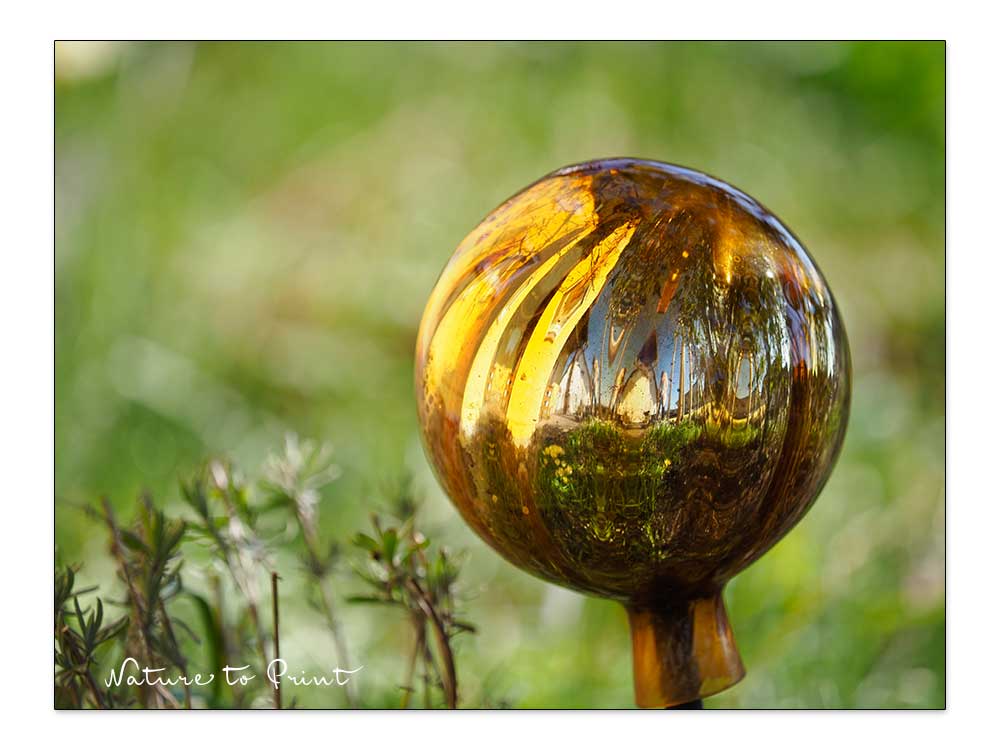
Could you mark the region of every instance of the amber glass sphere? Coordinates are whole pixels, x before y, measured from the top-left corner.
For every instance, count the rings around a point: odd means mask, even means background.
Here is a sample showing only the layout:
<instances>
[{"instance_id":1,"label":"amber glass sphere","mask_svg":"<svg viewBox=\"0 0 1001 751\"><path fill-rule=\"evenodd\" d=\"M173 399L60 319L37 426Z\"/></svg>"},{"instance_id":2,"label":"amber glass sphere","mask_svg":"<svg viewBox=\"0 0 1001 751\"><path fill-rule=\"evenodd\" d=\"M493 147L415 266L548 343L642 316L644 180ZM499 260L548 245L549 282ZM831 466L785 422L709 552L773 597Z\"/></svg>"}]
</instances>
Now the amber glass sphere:
<instances>
[{"instance_id":1,"label":"amber glass sphere","mask_svg":"<svg viewBox=\"0 0 1001 751\"><path fill-rule=\"evenodd\" d=\"M553 172L506 201L469 234L449 261L430 298L421 323L416 352L416 387L424 445L442 485L468 524L505 558L542 579L626 604L632 625L637 702L642 706L664 706L690 701L726 688L744 675L720 596L725 583L779 540L807 511L827 479L843 439L848 415L850 368L845 330L828 286L805 248L778 219L746 194L706 174L668 164L624 159L585 163Z\"/></svg>"}]
</instances>

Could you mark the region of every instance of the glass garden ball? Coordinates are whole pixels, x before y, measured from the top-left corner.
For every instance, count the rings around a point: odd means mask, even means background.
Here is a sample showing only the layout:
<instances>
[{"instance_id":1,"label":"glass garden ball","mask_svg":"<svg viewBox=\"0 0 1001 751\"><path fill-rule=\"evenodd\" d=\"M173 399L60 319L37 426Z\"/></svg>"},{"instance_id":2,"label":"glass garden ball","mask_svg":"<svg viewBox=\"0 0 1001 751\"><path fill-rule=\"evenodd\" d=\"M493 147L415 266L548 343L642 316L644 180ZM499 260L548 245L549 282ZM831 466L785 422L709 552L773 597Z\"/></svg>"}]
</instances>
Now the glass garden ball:
<instances>
[{"instance_id":1,"label":"glass garden ball","mask_svg":"<svg viewBox=\"0 0 1001 751\"><path fill-rule=\"evenodd\" d=\"M632 629L636 700L641 707L686 703L733 685L744 673L720 595L727 581L769 549L803 516L823 487L840 448L849 412L850 362L844 327L827 283L803 246L777 218L746 194L706 174L668 164L626 159L585 163L553 172L506 201L469 234L448 262L426 306L416 345L416 391L424 445L441 484L467 523L508 561L548 581L625 604Z\"/></svg>"}]
</instances>

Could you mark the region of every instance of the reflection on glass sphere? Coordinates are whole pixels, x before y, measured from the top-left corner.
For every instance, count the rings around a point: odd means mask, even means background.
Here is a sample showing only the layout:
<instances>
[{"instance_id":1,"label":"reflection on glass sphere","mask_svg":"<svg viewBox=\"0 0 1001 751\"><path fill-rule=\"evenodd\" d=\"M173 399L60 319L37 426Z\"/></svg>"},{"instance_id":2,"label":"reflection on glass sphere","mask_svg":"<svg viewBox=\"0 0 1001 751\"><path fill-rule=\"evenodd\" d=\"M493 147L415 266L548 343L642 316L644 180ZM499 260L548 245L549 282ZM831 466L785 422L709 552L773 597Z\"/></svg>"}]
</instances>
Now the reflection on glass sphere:
<instances>
[{"instance_id":1,"label":"reflection on glass sphere","mask_svg":"<svg viewBox=\"0 0 1001 751\"><path fill-rule=\"evenodd\" d=\"M823 486L842 442L848 415L850 366L844 329L828 286L802 245L775 217L747 195L712 177L673 165L633 160L608 160L569 167L543 178L496 209L463 241L443 272L425 309L417 345L416 385L424 445L443 486L467 522L493 547L515 564L547 580L624 603L630 611L638 702L645 707L679 703L722 690L744 675L719 595L726 581L765 552L802 517Z\"/></svg>"}]
</instances>

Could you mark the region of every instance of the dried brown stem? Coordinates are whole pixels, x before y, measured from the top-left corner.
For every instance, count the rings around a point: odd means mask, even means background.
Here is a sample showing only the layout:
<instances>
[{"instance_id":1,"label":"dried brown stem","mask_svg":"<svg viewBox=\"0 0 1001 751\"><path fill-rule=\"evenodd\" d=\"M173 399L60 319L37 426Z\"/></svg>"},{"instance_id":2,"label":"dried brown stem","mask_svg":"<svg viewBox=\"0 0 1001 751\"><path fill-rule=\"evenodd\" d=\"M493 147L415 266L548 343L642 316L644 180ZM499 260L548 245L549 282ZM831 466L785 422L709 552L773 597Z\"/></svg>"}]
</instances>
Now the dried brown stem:
<instances>
[{"instance_id":1,"label":"dried brown stem","mask_svg":"<svg viewBox=\"0 0 1001 751\"><path fill-rule=\"evenodd\" d=\"M403 689L404 693L401 699L401 709L407 709L415 689L413 683L418 657L424 653L426 642L426 634L424 618L413 612L411 618L414 631L414 640L408 660L403 683Z\"/></svg>"},{"instance_id":2,"label":"dried brown stem","mask_svg":"<svg viewBox=\"0 0 1001 751\"><path fill-rule=\"evenodd\" d=\"M272 604L273 636L273 652L275 661L280 659L279 622L279 609L278 586L279 576L274 570L271 574ZM276 677L274 684L274 701L275 709L282 709L281 679Z\"/></svg>"},{"instance_id":3,"label":"dried brown stem","mask_svg":"<svg viewBox=\"0 0 1001 751\"><path fill-rule=\"evenodd\" d=\"M447 707L453 710L457 705L457 682L454 658L445 626L428 596L416 581L410 580L407 584L417 603L422 612L431 623L444 669L441 676Z\"/></svg>"}]
</instances>

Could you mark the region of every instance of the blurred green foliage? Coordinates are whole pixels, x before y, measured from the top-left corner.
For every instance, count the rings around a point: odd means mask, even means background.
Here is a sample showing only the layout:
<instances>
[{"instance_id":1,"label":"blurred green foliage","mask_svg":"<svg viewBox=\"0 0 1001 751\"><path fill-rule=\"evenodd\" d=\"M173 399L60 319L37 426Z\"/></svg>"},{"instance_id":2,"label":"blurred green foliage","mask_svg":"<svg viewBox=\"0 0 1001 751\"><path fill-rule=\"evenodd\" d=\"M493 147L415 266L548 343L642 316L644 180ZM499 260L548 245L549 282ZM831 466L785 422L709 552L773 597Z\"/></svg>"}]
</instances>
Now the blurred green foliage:
<instances>
[{"instance_id":1,"label":"blurred green foliage","mask_svg":"<svg viewBox=\"0 0 1001 751\"><path fill-rule=\"evenodd\" d=\"M944 705L944 43L187 44L59 44L56 51L56 543L63 559L84 561L81 583L111 583L101 535L72 504L107 494L124 509L142 488L178 504L178 478L211 454L225 454L253 468L289 429L331 442L343 474L323 495L320 518L326 537L346 542L399 474L410 470L426 497L426 522L470 558L463 576L475 588L465 610L481 633L457 654L464 704L507 701L522 707L615 707L632 705L628 628L621 607L544 585L503 562L463 526L432 478L417 439L412 377L414 338L425 299L453 248L496 204L553 168L592 158L627 155L679 163L717 175L756 196L795 230L822 267L846 318L855 368L852 421L840 463L816 506L798 528L730 586L726 596L749 677L707 705L749 707L935 707ZM407 630L373 608L351 608L344 618L349 641L366 666L359 692L392 697ZM304 598L284 616L283 652L291 664L330 666L332 649ZM305 707L344 703L326 690L303 697Z\"/></svg>"}]
</instances>

